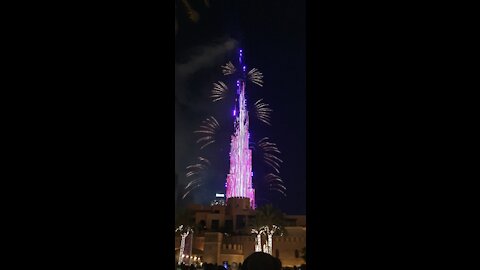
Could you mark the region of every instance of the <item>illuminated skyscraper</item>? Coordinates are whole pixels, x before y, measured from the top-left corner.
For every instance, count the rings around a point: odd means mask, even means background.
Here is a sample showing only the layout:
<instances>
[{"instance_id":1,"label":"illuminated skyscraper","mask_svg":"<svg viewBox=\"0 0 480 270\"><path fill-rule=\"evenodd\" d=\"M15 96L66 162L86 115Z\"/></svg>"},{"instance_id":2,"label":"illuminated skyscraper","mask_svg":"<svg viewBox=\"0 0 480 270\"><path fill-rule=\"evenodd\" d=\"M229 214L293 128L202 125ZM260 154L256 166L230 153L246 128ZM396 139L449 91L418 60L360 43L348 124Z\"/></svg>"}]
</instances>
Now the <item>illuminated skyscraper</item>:
<instances>
[{"instance_id":1,"label":"illuminated skyscraper","mask_svg":"<svg viewBox=\"0 0 480 270\"><path fill-rule=\"evenodd\" d=\"M251 207L255 209L255 191L252 184L252 153L249 147L249 121L248 112L246 106L245 88L246 84L246 67L244 63L241 48L239 54L239 58L240 76L237 80L236 84L237 88L236 103L233 111L234 121L234 133L231 137L230 164L230 170L226 180L226 195L227 203L229 198L249 198Z\"/></svg>"}]
</instances>

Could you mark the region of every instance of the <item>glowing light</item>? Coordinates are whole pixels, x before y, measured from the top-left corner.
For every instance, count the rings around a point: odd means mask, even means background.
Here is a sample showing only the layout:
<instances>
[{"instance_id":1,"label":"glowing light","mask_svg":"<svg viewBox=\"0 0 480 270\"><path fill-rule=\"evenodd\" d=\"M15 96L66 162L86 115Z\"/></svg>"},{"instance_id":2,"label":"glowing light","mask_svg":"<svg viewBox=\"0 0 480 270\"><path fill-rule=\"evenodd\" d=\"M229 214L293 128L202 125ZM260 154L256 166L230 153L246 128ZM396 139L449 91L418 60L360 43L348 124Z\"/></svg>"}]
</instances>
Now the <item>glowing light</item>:
<instances>
[{"instance_id":1,"label":"glowing light","mask_svg":"<svg viewBox=\"0 0 480 270\"><path fill-rule=\"evenodd\" d=\"M219 83L213 83L213 87L214 86L211 93L212 93L210 97L211 97L213 102L215 102L224 99L228 91L228 87L227 86L224 82L220 81L217 82Z\"/></svg>"},{"instance_id":2,"label":"glowing light","mask_svg":"<svg viewBox=\"0 0 480 270\"><path fill-rule=\"evenodd\" d=\"M181 225L175 229L175 232L180 232L181 237L181 241L179 253L178 265L181 265L184 260L185 256L184 252L185 250L185 240L187 236L191 233L193 233L193 231L189 226L183 227L185 226Z\"/></svg>"},{"instance_id":3,"label":"glowing light","mask_svg":"<svg viewBox=\"0 0 480 270\"><path fill-rule=\"evenodd\" d=\"M224 75L230 75L235 73L236 72L236 68L235 67L231 62L229 62L223 66L220 67L222 67L222 71Z\"/></svg>"},{"instance_id":4,"label":"glowing light","mask_svg":"<svg viewBox=\"0 0 480 270\"><path fill-rule=\"evenodd\" d=\"M255 68L252 69L252 70L247 73L249 74L247 74L250 81L262 87L263 87L263 74Z\"/></svg>"},{"instance_id":5,"label":"glowing light","mask_svg":"<svg viewBox=\"0 0 480 270\"><path fill-rule=\"evenodd\" d=\"M236 110L234 108L233 112L233 116L237 115L236 114Z\"/></svg>"},{"instance_id":6,"label":"glowing light","mask_svg":"<svg viewBox=\"0 0 480 270\"><path fill-rule=\"evenodd\" d=\"M256 235L255 252L262 252L262 247L261 238L262 234L266 234L265 233L264 227L263 227L258 230L254 229L251 230L251 233L257 234Z\"/></svg>"},{"instance_id":7,"label":"glowing light","mask_svg":"<svg viewBox=\"0 0 480 270\"><path fill-rule=\"evenodd\" d=\"M219 197L223 198L226 196L224 194L220 193L216 193L216 197L219 198Z\"/></svg>"}]
</instances>

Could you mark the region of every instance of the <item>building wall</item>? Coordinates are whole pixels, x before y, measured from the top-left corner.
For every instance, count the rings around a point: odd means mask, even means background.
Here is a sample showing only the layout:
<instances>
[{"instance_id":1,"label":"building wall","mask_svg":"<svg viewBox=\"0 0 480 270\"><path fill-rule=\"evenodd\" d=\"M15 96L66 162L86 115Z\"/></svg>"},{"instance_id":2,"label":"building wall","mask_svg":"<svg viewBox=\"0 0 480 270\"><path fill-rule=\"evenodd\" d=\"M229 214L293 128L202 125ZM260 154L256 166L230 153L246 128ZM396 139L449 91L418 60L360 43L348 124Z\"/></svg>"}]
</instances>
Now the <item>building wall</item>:
<instances>
[{"instance_id":1,"label":"building wall","mask_svg":"<svg viewBox=\"0 0 480 270\"><path fill-rule=\"evenodd\" d=\"M207 229L212 229L212 221L214 220L218 220L219 222L218 229L222 228L224 226L225 220L225 215L223 214L217 213L219 214L213 213L208 213L206 223Z\"/></svg>"},{"instance_id":2,"label":"building wall","mask_svg":"<svg viewBox=\"0 0 480 270\"><path fill-rule=\"evenodd\" d=\"M244 259L244 255L242 254L220 254L219 261L216 263L220 265L221 264L225 261L229 262L228 263L228 264L232 264L234 262L238 263L236 264L243 263Z\"/></svg>"},{"instance_id":3,"label":"building wall","mask_svg":"<svg viewBox=\"0 0 480 270\"><path fill-rule=\"evenodd\" d=\"M204 250L205 238L204 236L197 236L199 237L194 237L193 246L194 249L202 250L202 251Z\"/></svg>"},{"instance_id":4,"label":"building wall","mask_svg":"<svg viewBox=\"0 0 480 270\"><path fill-rule=\"evenodd\" d=\"M251 254L255 252L255 238L253 235L237 236L230 236L225 238L223 234L218 232L205 232L204 236L195 235L193 248L203 252L202 257L204 263L215 263L220 264L224 261L233 262L241 262ZM306 217L298 215L285 215L292 226L285 227L286 233L284 236L273 236L273 244L272 255L276 257L276 251L278 248L279 256L283 266L288 267L299 266L304 263L301 251L306 245ZM226 219L234 219L233 225L235 226L236 215L254 215L254 210L250 208L248 200L230 198L227 207L221 205L206 207L194 207L199 211L195 213L195 222L198 224L201 220L205 220L207 228L211 230L211 221L215 219L219 219L219 228L223 227ZM175 248L179 248L180 244L179 236L176 240ZM295 255L295 250L298 250L298 259ZM236 244L237 250L233 248ZM218 213L213 212L218 211Z\"/></svg>"},{"instance_id":5,"label":"building wall","mask_svg":"<svg viewBox=\"0 0 480 270\"><path fill-rule=\"evenodd\" d=\"M230 264L234 262L238 263L242 263L244 259L243 250L243 246L242 244L232 243L225 243L225 240L221 247L221 250L219 259L218 264L220 264L226 261Z\"/></svg>"},{"instance_id":6,"label":"building wall","mask_svg":"<svg viewBox=\"0 0 480 270\"><path fill-rule=\"evenodd\" d=\"M292 226L301 226L305 227L306 225L306 216L304 215L284 215L285 219L290 220L294 220L294 223L296 223Z\"/></svg>"},{"instance_id":7,"label":"building wall","mask_svg":"<svg viewBox=\"0 0 480 270\"><path fill-rule=\"evenodd\" d=\"M208 263L217 263L217 265L220 258L220 252L223 236L221 233L211 232L206 232L205 235L204 245L203 262Z\"/></svg>"},{"instance_id":8,"label":"building wall","mask_svg":"<svg viewBox=\"0 0 480 270\"><path fill-rule=\"evenodd\" d=\"M276 251L279 250L279 257L284 267L293 267L294 265L299 266L306 262L301 258L302 254L301 251L306 245L306 241L305 236L301 237L297 236L286 236L284 237L274 237L273 242L272 255L276 257ZM295 250L299 251L298 252L298 259L295 255Z\"/></svg>"}]
</instances>

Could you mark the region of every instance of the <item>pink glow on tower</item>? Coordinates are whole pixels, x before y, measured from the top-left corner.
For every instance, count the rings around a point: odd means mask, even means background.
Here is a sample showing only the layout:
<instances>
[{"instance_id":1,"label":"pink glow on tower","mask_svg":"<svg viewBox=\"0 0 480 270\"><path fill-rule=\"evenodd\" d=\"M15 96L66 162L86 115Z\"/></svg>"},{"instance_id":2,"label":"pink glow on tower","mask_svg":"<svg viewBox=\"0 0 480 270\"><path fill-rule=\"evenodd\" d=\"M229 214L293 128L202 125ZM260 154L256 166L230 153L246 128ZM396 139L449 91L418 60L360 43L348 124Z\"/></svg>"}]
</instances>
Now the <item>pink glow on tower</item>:
<instances>
[{"instance_id":1,"label":"pink glow on tower","mask_svg":"<svg viewBox=\"0 0 480 270\"><path fill-rule=\"evenodd\" d=\"M234 133L231 137L230 164L230 170L226 180L226 199L233 197L249 198L251 206L254 210L255 206L255 191L252 185L252 164L251 160L252 154L249 148L249 123L248 112L246 108L245 89L245 68L244 68L242 78L237 81L237 85L238 103L234 112L235 120L234 125L235 129ZM241 67L243 65L242 60L242 50L240 50L239 62Z\"/></svg>"}]
</instances>

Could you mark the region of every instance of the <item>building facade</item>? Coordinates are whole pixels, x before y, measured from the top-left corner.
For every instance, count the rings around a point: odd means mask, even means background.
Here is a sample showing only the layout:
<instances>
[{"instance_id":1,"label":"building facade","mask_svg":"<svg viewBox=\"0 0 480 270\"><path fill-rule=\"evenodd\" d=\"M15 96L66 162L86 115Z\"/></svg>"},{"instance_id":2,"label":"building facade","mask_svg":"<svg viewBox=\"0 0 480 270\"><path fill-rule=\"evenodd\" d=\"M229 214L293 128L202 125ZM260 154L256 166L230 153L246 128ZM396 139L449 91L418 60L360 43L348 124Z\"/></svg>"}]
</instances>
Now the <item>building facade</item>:
<instances>
[{"instance_id":1,"label":"building facade","mask_svg":"<svg viewBox=\"0 0 480 270\"><path fill-rule=\"evenodd\" d=\"M255 252L255 236L251 233L250 221L255 218L255 211L251 208L251 204L248 198L229 198L227 205L212 205L208 206L196 205L192 205L188 208L192 214L192 222L197 225L196 231L193 235L192 242L192 247L191 262L197 262L222 264L226 261L230 264L234 262L239 263L243 262L246 257ZM298 266L305 263L302 257L302 249L306 247L306 217L303 215L284 215L284 232L283 236L277 235L273 237L272 255L280 259L283 266L289 267ZM180 237L177 237L175 246L177 259L180 245Z\"/></svg>"}]
</instances>

